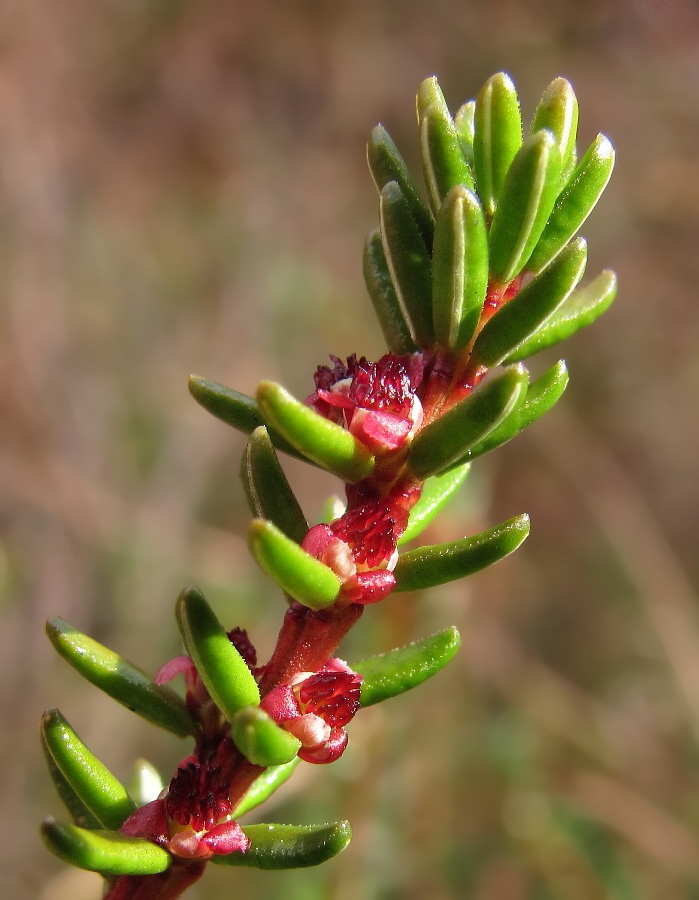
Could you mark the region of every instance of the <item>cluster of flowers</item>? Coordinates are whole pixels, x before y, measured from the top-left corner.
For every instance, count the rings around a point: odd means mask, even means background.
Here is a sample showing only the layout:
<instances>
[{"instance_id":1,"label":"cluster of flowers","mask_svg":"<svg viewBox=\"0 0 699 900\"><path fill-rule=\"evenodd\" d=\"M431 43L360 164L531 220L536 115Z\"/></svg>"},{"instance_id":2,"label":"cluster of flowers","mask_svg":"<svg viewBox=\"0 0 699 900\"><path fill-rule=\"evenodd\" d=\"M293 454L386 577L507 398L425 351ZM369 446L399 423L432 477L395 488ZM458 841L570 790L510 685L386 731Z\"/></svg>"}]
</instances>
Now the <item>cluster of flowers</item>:
<instances>
[{"instance_id":1,"label":"cluster of flowers","mask_svg":"<svg viewBox=\"0 0 699 900\"><path fill-rule=\"evenodd\" d=\"M371 478L347 488L347 511L330 523L311 527L301 546L335 572L343 586L335 604L341 608L353 603L361 606L381 600L393 590L396 581L392 573L398 558L397 542L406 527L409 510L420 495L420 484L397 477L402 450L423 423L422 406L417 394L424 369L421 353L400 357L388 353L375 364L351 355L345 364L333 356L333 369L320 365L315 375L316 390L305 402L325 417L347 429L386 464ZM236 766L246 763L230 736L230 726L215 706L191 658L183 654L162 665L154 681L163 685L179 675L184 677L187 706L200 727L194 752L182 760L164 795L134 812L120 829L126 834L148 838L181 859L204 860L216 855L247 851L250 842L233 816L234 804L230 791ZM324 764L339 759L349 741L345 727L358 710L362 678L340 659L330 658L316 672L292 672L263 695L260 706L274 721L300 741L299 758L309 763ZM259 683L268 675L268 666L257 666L257 654L245 630L236 627L227 634Z\"/></svg>"}]
</instances>

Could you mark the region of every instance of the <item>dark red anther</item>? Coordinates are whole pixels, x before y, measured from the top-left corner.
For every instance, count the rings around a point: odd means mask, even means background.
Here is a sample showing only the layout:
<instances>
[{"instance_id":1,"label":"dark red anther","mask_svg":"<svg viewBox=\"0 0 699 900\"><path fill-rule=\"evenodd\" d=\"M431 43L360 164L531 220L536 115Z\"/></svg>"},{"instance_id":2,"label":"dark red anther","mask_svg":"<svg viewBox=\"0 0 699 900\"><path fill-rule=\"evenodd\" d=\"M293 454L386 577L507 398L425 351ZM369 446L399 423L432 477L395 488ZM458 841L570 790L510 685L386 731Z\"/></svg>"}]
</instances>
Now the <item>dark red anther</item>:
<instances>
[{"instance_id":1,"label":"dark red anther","mask_svg":"<svg viewBox=\"0 0 699 900\"><path fill-rule=\"evenodd\" d=\"M368 502L354 509L348 510L343 516L331 523L330 527L334 534L350 546L356 563L373 567L377 567L388 561L396 549L395 523L385 499Z\"/></svg>"},{"instance_id":2,"label":"dark red anther","mask_svg":"<svg viewBox=\"0 0 699 900\"><path fill-rule=\"evenodd\" d=\"M347 724L354 716L359 708L361 681L360 676L350 672L320 672L304 680L298 687L298 699L302 713L313 713L321 717L325 722L333 727L341 727Z\"/></svg>"},{"instance_id":3,"label":"dark red anther","mask_svg":"<svg viewBox=\"0 0 699 900\"><path fill-rule=\"evenodd\" d=\"M412 410L413 398L423 376L424 364L421 354L401 356L388 353L375 363L369 362L364 356L358 360L355 354L348 357L345 365L339 358L331 355L334 367L319 366L314 376L316 391L306 401L320 413L338 423L345 424L351 416L351 411L357 408L391 413L408 418ZM341 382L347 383L338 387Z\"/></svg>"},{"instance_id":4,"label":"dark red anther","mask_svg":"<svg viewBox=\"0 0 699 900\"><path fill-rule=\"evenodd\" d=\"M209 769L197 762L191 761L179 768L171 782L165 801L165 810L170 819L183 826L190 825L194 831L209 830L233 810L226 781L221 778L221 769L217 767Z\"/></svg>"},{"instance_id":5,"label":"dark red anther","mask_svg":"<svg viewBox=\"0 0 699 900\"><path fill-rule=\"evenodd\" d=\"M247 631L238 627L234 627L228 634L229 639L234 646L238 651L250 669L254 669L257 663L257 652L250 640Z\"/></svg>"}]
</instances>

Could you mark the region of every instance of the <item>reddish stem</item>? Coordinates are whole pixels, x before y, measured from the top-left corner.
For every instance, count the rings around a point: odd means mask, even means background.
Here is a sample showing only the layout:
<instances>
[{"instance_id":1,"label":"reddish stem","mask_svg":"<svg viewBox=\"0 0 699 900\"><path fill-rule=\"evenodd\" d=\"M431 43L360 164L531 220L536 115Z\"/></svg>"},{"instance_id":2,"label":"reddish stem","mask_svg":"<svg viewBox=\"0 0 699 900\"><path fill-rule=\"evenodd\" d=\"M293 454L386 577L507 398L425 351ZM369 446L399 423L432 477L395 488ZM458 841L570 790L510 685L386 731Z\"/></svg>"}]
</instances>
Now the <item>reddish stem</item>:
<instances>
[{"instance_id":1,"label":"reddish stem","mask_svg":"<svg viewBox=\"0 0 699 900\"><path fill-rule=\"evenodd\" d=\"M343 608L334 607L318 611L293 603L287 611L280 631L275 649L260 683L260 689L263 696L276 686L299 672L309 671L314 672L321 668L333 655L341 640L362 614L364 606L355 603Z\"/></svg>"},{"instance_id":2,"label":"reddish stem","mask_svg":"<svg viewBox=\"0 0 699 900\"><path fill-rule=\"evenodd\" d=\"M136 876L120 876L113 883L106 894L103 900L174 900L182 895L186 889L198 880L204 872L205 862L174 859L168 870L158 875Z\"/></svg>"}]
</instances>

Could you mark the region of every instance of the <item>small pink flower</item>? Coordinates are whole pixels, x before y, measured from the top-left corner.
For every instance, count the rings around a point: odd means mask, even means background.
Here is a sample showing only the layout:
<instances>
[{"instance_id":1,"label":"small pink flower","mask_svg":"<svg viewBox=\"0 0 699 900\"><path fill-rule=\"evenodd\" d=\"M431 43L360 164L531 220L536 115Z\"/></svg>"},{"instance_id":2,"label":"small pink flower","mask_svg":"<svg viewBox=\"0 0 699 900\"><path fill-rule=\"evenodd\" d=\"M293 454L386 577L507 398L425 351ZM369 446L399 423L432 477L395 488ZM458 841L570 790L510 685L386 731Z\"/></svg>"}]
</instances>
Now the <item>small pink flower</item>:
<instances>
[{"instance_id":1,"label":"small pink flower","mask_svg":"<svg viewBox=\"0 0 699 900\"><path fill-rule=\"evenodd\" d=\"M347 744L347 734L344 727L353 717L359 708L362 677L348 668L341 660L333 659L319 673L300 673L287 684L281 684L274 688L263 698L261 706L279 724L296 737L303 744L297 756L306 761L319 764L332 762L341 755Z\"/></svg>"},{"instance_id":2,"label":"small pink flower","mask_svg":"<svg viewBox=\"0 0 699 900\"><path fill-rule=\"evenodd\" d=\"M388 497L369 500L349 510L330 524L316 525L310 529L302 543L304 549L332 569L342 583L339 602L367 604L377 602L389 594L395 586L395 579L392 573L398 559L397 542L407 523L407 511Z\"/></svg>"},{"instance_id":3,"label":"small pink flower","mask_svg":"<svg viewBox=\"0 0 699 900\"><path fill-rule=\"evenodd\" d=\"M421 425L423 417L422 406L415 392L422 378L424 363L420 354L399 357L389 352L374 364L352 354L344 365L338 357L330 356L334 364L332 369L326 366L318 367L314 377L317 390L305 401L322 415L345 427L376 455L393 452L402 447Z\"/></svg>"}]
</instances>

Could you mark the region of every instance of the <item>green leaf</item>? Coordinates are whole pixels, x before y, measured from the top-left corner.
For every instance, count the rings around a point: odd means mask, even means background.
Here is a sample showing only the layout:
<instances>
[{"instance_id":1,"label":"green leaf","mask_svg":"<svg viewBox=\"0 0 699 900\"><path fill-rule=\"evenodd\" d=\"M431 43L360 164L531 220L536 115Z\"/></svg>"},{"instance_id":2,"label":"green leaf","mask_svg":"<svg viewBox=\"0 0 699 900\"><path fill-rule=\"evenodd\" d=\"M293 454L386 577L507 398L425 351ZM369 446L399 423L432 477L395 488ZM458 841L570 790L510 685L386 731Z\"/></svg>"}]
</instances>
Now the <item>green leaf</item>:
<instances>
[{"instance_id":1,"label":"green leaf","mask_svg":"<svg viewBox=\"0 0 699 900\"><path fill-rule=\"evenodd\" d=\"M402 546L417 537L436 517L453 497L461 486L469 473L470 467L467 463L441 474L430 477L425 481L420 498L410 512L407 528L398 541L398 546Z\"/></svg>"},{"instance_id":2,"label":"green leaf","mask_svg":"<svg viewBox=\"0 0 699 900\"><path fill-rule=\"evenodd\" d=\"M250 705L259 705L260 697L259 688L246 662L230 640L225 630L201 592L194 588L186 588L181 592L176 605L176 617L184 645L213 701L228 721L232 721L239 710Z\"/></svg>"},{"instance_id":3,"label":"green leaf","mask_svg":"<svg viewBox=\"0 0 699 900\"><path fill-rule=\"evenodd\" d=\"M349 823L345 821L327 825L313 825L309 826L270 824L262 824L243 826L243 831L252 842L250 848L244 853L236 853L214 856L210 861L223 865L255 867L262 869L287 869L313 866L323 863L340 853L348 844L351 838L351 828Z\"/></svg>"},{"instance_id":4,"label":"green leaf","mask_svg":"<svg viewBox=\"0 0 699 900\"><path fill-rule=\"evenodd\" d=\"M560 156L554 137L546 129L532 135L525 141L512 162L504 183L490 229L490 254L492 275L502 284L507 284L519 274L528 261L540 237L554 205L560 185L562 167Z\"/></svg>"},{"instance_id":5,"label":"green leaf","mask_svg":"<svg viewBox=\"0 0 699 900\"><path fill-rule=\"evenodd\" d=\"M380 655L374 656L353 665L354 670L363 676L360 701L362 707L367 707L395 696L420 684L440 671L454 657L461 643L461 638L456 627L450 627L428 637Z\"/></svg>"},{"instance_id":6,"label":"green leaf","mask_svg":"<svg viewBox=\"0 0 699 900\"><path fill-rule=\"evenodd\" d=\"M376 228L366 236L363 260L363 271L365 283L388 348L397 355L401 355L414 352L417 348L411 335L411 327L402 308L395 290L384 251L380 231Z\"/></svg>"},{"instance_id":7,"label":"green leaf","mask_svg":"<svg viewBox=\"0 0 699 900\"><path fill-rule=\"evenodd\" d=\"M47 622L47 633L56 650L86 679L123 705L154 724L181 737L194 734L197 728L182 698L169 688L155 684L143 671L122 657L76 629L60 618L54 617Z\"/></svg>"},{"instance_id":8,"label":"green leaf","mask_svg":"<svg viewBox=\"0 0 699 900\"><path fill-rule=\"evenodd\" d=\"M587 257L587 244L582 238L576 238L560 253L546 269L524 287L520 292L493 315L480 332L473 346L472 363L491 367L501 364L504 360L519 354L519 347L531 339L547 320L568 298L583 276Z\"/></svg>"},{"instance_id":9,"label":"green leaf","mask_svg":"<svg viewBox=\"0 0 699 900\"><path fill-rule=\"evenodd\" d=\"M240 710L232 720L232 737L238 749L249 762L259 766L279 766L290 762L297 755L302 743L290 733L281 727L260 707L251 706Z\"/></svg>"},{"instance_id":10,"label":"green leaf","mask_svg":"<svg viewBox=\"0 0 699 900\"><path fill-rule=\"evenodd\" d=\"M452 187L461 184L475 192L475 184L472 171L461 147L461 140L436 77L433 76L424 80L419 86L416 100L418 125L424 178L428 191L428 195L433 211L437 211L443 199Z\"/></svg>"},{"instance_id":11,"label":"green leaf","mask_svg":"<svg viewBox=\"0 0 699 900\"><path fill-rule=\"evenodd\" d=\"M250 434L255 428L267 424L255 400L247 395L237 392L226 386L192 374L189 380L189 389L192 396L203 408L225 423L246 434ZM308 462L305 456L301 453L273 429L268 428L272 442L276 448L296 458Z\"/></svg>"},{"instance_id":12,"label":"green leaf","mask_svg":"<svg viewBox=\"0 0 699 900\"><path fill-rule=\"evenodd\" d=\"M296 399L280 385L273 382L261 382L257 392L257 401L266 421L305 456L321 467L350 483L354 483L368 477L374 468L375 459L368 449L347 430L318 414L315 410Z\"/></svg>"},{"instance_id":13,"label":"green leaf","mask_svg":"<svg viewBox=\"0 0 699 900\"><path fill-rule=\"evenodd\" d=\"M437 213L444 199L453 187L461 185L475 191L473 176L461 147L461 143L451 116L438 105L433 105L427 109L420 124L420 142L424 176L433 212Z\"/></svg>"},{"instance_id":14,"label":"green leaf","mask_svg":"<svg viewBox=\"0 0 699 900\"><path fill-rule=\"evenodd\" d=\"M563 393L568 383L568 372L564 361L560 360L546 372L529 385L526 396L523 401L503 423L483 441L474 446L465 456L466 463L461 463L467 465L474 459L504 444L538 419L554 405Z\"/></svg>"},{"instance_id":15,"label":"green leaf","mask_svg":"<svg viewBox=\"0 0 699 900\"><path fill-rule=\"evenodd\" d=\"M245 449L241 463L241 476L251 510L254 516L270 520L293 541L301 542L309 529L308 524L277 457L267 430L263 425L252 432Z\"/></svg>"},{"instance_id":16,"label":"green leaf","mask_svg":"<svg viewBox=\"0 0 699 900\"><path fill-rule=\"evenodd\" d=\"M459 139L462 151L469 166L473 167L475 124L475 110L476 104L475 100L470 100L461 106L454 118L454 122Z\"/></svg>"},{"instance_id":17,"label":"green leaf","mask_svg":"<svg viewBox=\"0 0 699 900\"><path fill-rule=\"evenodd\" d=\"M367 147L367 158L371 174L379 194L388 182L395 181L399 186L406 200L426 246L431 247L433 238L434 224L431 213L420 197L406 164L392 139L382 125L377 125L371 133Z\"/></svg>"},{"instance_id":18,"label":"green leaf","mask_svg":"<svg viewBox=\"0 0 699 900\"><path fill-rule=\"evenodd\" d=\"M571 84L565 79L560 77L554 80L546 89L536 109L531 128L532 133L545 129L549 130L553 135L556 141L564 170L568 167L575 151L578 121L578 103Z\"/></svg>"},{"instance_id":19,"label":"green leaf","mask_svg":"<svg viewBox=\"0 0 699 900\"><path fill-rule=\"evenodd\" d=\"M136 806L123 785L94 754L90 752L66 720L57 709L49 709L42 716L41 727L44 743L67 782L85 807L93 814L101 827L118 829L134 810Z\"/></svg>"},{"instance_id":20,"label":"green leaf","mask_svg":"<svg viewBox=\"0 0 699 900\"><path fill-rule=\"evenodd\" d=\"M334 603L340 591L341 582L332 570L309 554L296 543L288 538L270 522L256 518L250 525L249 544L253 556L262 570L278 583L285 592L302 604L312 609L322 609Z\"/></svg>"},{"instance_id":21,"label":"green leaf","mask_svg":"<svg viewBox=\"0 0 699 900\"><path fill-rule=\"evenodd\" d=\"M152 842L143 838L127 836L120 832L103 830L93 831L61 823L49 817L41 826L42 837L51 851L61 859L79 868L115 876L123 875L142 876L159 874L169 867L171 858L166 850Z\"/></svg>"},{"instance_id":22,"label":"green leaf","mask_svg":"<svg viewBox=\"0 0 699 900\"><path fill-rule=\"evenodd\" d=\"M607 310L615 298L617 289L617 281L615 273L606 269L588 285L573 292L564 303L555 310L532 336L516 348L515 352L508 357L507 362L512 362L535 354L563 341L591 323Z\"/></svg>"},{"instance_id":23,"label":"green leaf","mask_svg":"<svg viewBox=\"0 0 699 900\"><path fill-rule=\"evenodd\" d=\"M433 340L433 332L431 306L432 280L431 265L427 247L424 242L402 191L396 182L392 181L385 185L380 194L380 217L382 244L388 268L403 317L409 326L411 339L416 346L429 346Z\"/></svg>"},{"instance_id":24,"label":"green leaf","mask_svg":"<svg viewBox=\"0 0 699 900\"><path fill-rule=\"evenodd\" d=\"M71 786L59 768L46 744L45 739L42 732L41 737L42 748L50 775L60 798L70 814L75 824L83 828L92 829L99 829L101 824L85 805Z\"/></svg>"},{"instance_id":25,"label":"green leaf","mask_svg":"<svg viewBox=\"0 0 699 900\"><path fill-rule=\"evenodd\" d=\"M416 97L416 108L418 127L424 118L425 114L430 107L435 106L439 108L445 116L450 116L449 110L438 80L436 76L432 76L423 80L419 85Z\"/></svg>"},{"instance_id":26,"label":"green leaf","mask_svg":"<svg viewBox=\"0 0 699 900\"><path fill-rule=\"evenodd\" d=\"M397 583L395 591L413 591L426 589L468 576L497 562L518 548L527 536L530 528L528 515L524 514L510 520L488 531L476 536L449 543L418 548L402 554L394 571Z\"/></svg>"},{"instance_id":27,"label":"green leaf","mask_svg":"<svg viewBox=\"0 0 699 900\"><path fill-rule=\"evenodd\" d=\"M450 468L459 459L474 445L485 438L506 418L519 402L526 389L528 374L522 366L509 368L487 382L447 412L420 431L411 446L408 458L408 466L417 477L424 479Z\"/></svg>"},{"instance_id":28,"label":"green leaf","mask_svg":"<svg viewBox=\"0 0 699 900\"><path fill-rule=\"evenodd\" d=\"M484 305L488 284L488 239L484 214L477 197L464 186L456 186L447 195L437 215L433 257L433 309L434 331L437 344L459 351L466 347L476 330Z\"/></svg>"},{"instance_id":29,"label":"green leaf","mask_svg":"<svg viewBox=\"0 0 699 900\"><path fill-rule=\"evenodd\" d=\"M255 808L265 801L280 787L289 779L301 761L299 757L295 758L283 765L269 767L254 781L241 801L233 812L233 818L237 820L246 813Z\"/></svg>"},{"instance_id":30,"label":"green leaf","mask_svg":"<svg viewBox=\"0 0 699 900\"><path fill-rule=\"evenodd\" d=\"M544 268L561 250L578 231L598 201L612 174L615 156L614 149L610 141L603 135L598 135L575 169L556 201L547 223L526 267L528 271L537 272Z\"/></svg>"},{"instance_id":31,"label":"green leaf","mask_svg":"<svg viewBox=\"0 0 699 900\"><path fill-rule=\"evenodd\" d=\"M503 71L488 79L479 93L475 105L474 163L478 193L488 218L494 216L508 171L522 144L522 121L516 89L509 76Z\"/></svg>"}]
</instances>

